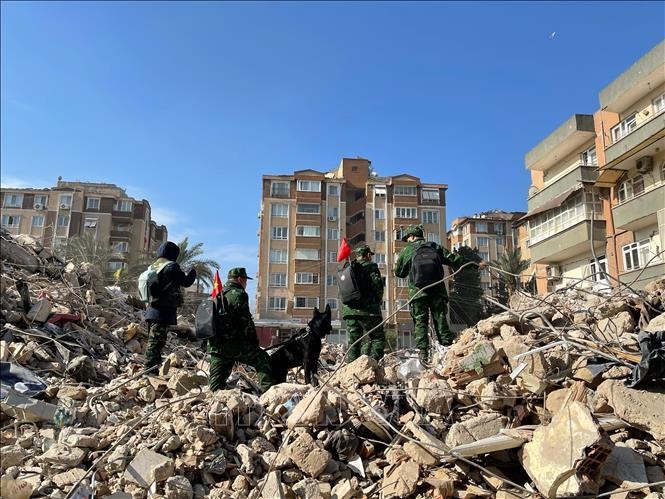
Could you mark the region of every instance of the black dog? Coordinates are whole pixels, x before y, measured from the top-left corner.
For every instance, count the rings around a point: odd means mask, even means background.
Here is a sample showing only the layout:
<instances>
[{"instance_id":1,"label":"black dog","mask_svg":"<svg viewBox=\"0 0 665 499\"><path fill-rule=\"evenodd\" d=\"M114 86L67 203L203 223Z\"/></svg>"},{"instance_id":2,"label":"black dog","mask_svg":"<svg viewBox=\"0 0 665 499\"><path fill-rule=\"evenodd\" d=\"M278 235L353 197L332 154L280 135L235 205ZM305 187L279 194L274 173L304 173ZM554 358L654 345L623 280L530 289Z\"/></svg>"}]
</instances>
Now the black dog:
<instances>
[{"instance_id":1,"label":"black dog","mask_svg":"<svg viewBox=\"0 0 665 499\"><path fill-rule=\"evenodd\" d=\"M286 381L288 369L295 367L303 367L305 375L305 382L315 386L319 383L311 375L317 374L318 364L323 338L332 331L330 306L328 304L324 312L319 312L318 308L314 308L313 318L309 322L307 327L302 329L293 337L269 353L273 376L278 384Z\"/></svg>"}]
</instances>

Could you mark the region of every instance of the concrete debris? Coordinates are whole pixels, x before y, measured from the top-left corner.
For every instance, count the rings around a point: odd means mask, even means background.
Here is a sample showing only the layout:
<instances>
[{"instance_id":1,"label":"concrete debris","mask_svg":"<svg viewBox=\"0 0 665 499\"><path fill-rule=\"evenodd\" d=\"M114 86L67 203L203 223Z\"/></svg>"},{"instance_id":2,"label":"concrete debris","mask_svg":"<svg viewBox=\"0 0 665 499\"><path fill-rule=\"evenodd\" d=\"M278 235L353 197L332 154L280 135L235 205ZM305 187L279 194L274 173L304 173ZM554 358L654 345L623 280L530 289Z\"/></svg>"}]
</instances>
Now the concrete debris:
<instances>
[{"instance_id":1,"label":"concrete debris","mask_svg":"<svg viewBox=\"0 0 665 499\"><path fill-rule=\"evenodd\" d=\"M366 497L482 497L525 498L536 491L545 496L610 492L615 497L661 497L665 465L665 391L660 377L629 389L632 367L641 360L638 332L663 330L665 317L661 295L665 288L665 278L646 288L645 294L606 297L570 289L535 298L516 292L510 300L511 311L491 316L462 331L450 347L436 351L430 368L421 364L414 349L390 352L378 363L366 355L342 365L344 347L323 341L319 371L320 389L299 383L303 374L292 368L285 382L258 396L250 393L255 371L236 365L226 390L210 392L205 374L210 371L204 348L187 334L192 328L185 313L168 338L160 371L142 375L147 339L141 303L118 287L105 285L104 274L93 265L62 261L33 238L3 235L0 275L0 360L37 376L41 383L2 379L0 402L0 483L2 497L96 497L117 499L159 497L174 499L213 498L291 498L348 499ZM643 487L623 493L620 488Z\"/></svg>"}]
</instances>

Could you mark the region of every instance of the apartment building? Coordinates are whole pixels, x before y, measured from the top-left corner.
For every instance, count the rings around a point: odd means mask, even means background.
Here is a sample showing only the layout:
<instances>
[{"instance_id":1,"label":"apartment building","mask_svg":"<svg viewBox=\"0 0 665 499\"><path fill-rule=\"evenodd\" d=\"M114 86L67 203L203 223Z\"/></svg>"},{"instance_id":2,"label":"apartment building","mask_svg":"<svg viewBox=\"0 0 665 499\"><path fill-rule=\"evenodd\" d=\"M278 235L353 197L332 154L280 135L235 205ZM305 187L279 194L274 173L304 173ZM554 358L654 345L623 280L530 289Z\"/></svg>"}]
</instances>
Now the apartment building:
<instances>
[{"instance_id":1,"label":"apartment building","mask_svg":"<svg viewBox=\"0 0 665 499\"><path fill-rule=\"evenodd\" d=\"M45 246L57 251L65 248L71 238L91 234L99 241L114 247L116 251L109 264L107 271L111 272L124 267L131 261L143 254L155 251L160 244L167 240L168 233L165 225L159 225L151 219L151 209L148 200L139 200L129 197L125 190L113 184L63 181L59 178L55 187L43 189L22 188L18 189L7 188L0 191L0 201L2 208L1 225L12 234L27 234L37 239Z\"/></svg>"},{"instance_id":2,"label":"apartment building","mask_svg":"<svg viewBox=\"0 0 665 499\"><path fill-rule=\"evenodd\" d=\"M413 223L424 223L427 240L445 244L445 200L446 184L423 183L415 176L405 174L388 177L376 175L369 160L361 158L345 158L331 171L300 170L288 175L263 175L259 238L259 264L256 300L257 326L279 325L284 328L301 326L311 318L313 307L323 308L329 303L333 312L333 327L343 335L345 329L341 314L341 303L338 298L337 275L341 264L337 263L337 253L342 238L346 237L352 249L366 242L375 252L374 259L386 280L383 310L388 316L408 300L407 279L396 279L392 274L395 258L405 245L401 240L403 228ZM399 331L400 341L410 344L411 319L407 309L392 319L390 326Z\"/></svg>"},{"instance_id":3,"label":"apartment building","mask_svg":"<svg viewBox=\"0 0 665 499\"><path fill-rule=\"evenodd\" d=\"M599 95L600 109L596 114L596 129L602 145L599 153L600 173L595 186L610 189L605 213L607 222L606 266L613 277L635 289L641 289L651 280L665 275L665 156L665 40L650 51L601 91Z\"/></svg>"},{"instance_id":4,"label":"apartment building","mask_svg":"<svg viewBox=\"0 0 665 499\"><path fill-rule=\"evenodd\" d=\"M448 248L457 249L464 246L478 249L479 256L488 262L495 260L508 249L518 247L516 236L513 232L513 224L525 215L525 212L507 212L500 210L494 210L456 218L451 222L451 228L447 234ZM496 296L496 280L487 269L480 271L481 286L484 291L492 296Z\"/></svg>"},{"instance_id":5,"label":"apartment building","mask_svg":"<svg viewBox=\"0 0 665 499\"><path fill-rule=\"evenodd\" d=\"M665 275L662 252L665 217L665 150L665 43L662 42L599 93L600 110L593 114L575 114L525 155L525 163L531 174L532 183L528 198L528 246L532 263L536 264L537 287L540 294L570 285L602 290L617 285L620 281L638 290L655 277Z\"/></svg>"}]
</instances>

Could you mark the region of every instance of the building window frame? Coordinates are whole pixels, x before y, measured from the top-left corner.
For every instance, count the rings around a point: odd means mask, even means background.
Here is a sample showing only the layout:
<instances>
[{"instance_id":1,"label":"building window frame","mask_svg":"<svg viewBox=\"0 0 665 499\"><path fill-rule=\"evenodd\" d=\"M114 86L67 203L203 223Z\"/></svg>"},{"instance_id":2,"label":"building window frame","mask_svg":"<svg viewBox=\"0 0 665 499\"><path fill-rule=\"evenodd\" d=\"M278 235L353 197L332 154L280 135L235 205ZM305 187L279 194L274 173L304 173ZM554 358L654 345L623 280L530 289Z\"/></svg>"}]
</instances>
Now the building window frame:
<instances>
[{"instance_id":1,"label":"building window frame","mask_svg":"<svg viewBox=\"0 0 665 499\"><path fill-rule=\"evenodd\" d=\"M88 197L86 200L86 209L99 210L100 208L101 198L97 197Z\"/></svg>"},{"instance_id":2,"label":"building window frame","mask_svg":"<svg viewBox=\"0 0 665 499\"><path fill-rule=\"evenodd\" d=\"M48 195L35 195L33 205L35 207L40 205L41 209L46 209L48 205Z\"/></svg>"},{"instance_id":3,"label":"building window frame","mask_svg":"<svg viewBox=\"0 0 665 499\"><path fill-rule=\"evenodd\" d=\"M271 181L270 193L271 197L288 197L290 193L290 182L286 181L276 181Z\"/></svg>"},{"instance_id":4,"label":"building window frame","mask_svg":"<svg viewBox=\"0 0 665 499\"><path fill-rule=\"evenodd\" d=\"M602 282L606 283L607 281L606 275L607 271L607 260L606 256L599 256L597 260L590 260L589 267L590 273L590 277L592 281L597 283Z\"/></svg>"},{"instance_id":5,"label":"building window frame","mask_svg":"<svg viewBox=\"0 0 665 499\"><path fill-rule=\"evenodd\" d=\"M373 190L374 188L374 196L376 197L380 197L385 198L387 195L387 189L386 185L374 185Z\"/></svg>"},{"instance_id":6,"label":"building window frame","mask_svg":"<svg viewBox=\"0 0 665 499\"><path fill-rule=\"evenodd\" d=\"M418 209L414 207L395 207L395 218L406 219L418 219Z\"/></svg>"},{"instance_id":7,"label":"building window frame","mask_svg":"<svg viewBox=\"0 0 665 499\"><path fill-rule=\"evenodd\" d=\"M617 199L619 204L626 202L644 193L645 189L644 176L640 174L625 180L619 186L617 190Z\"/></svg>"},{"instance_id":8,"label":"building window frame","mask_svg":"<svg viewBox=\"0 0 665 499\"><path fill-rule=\"evenodd\" d=\"M70 220L70 219L69 215L65 214L59 214L57 218L57 222L56 223L57 227L65 227L69 226Z\"/></svg>"},{"instance_id":9,"label":"building window frame","mask_svg":"<svg viewBox=\"0 0 665 499\"><path fill-rule=\"evenodd\" d=\"M297 272L296 275L295 283L302 285L319 285L319 274L314 272Z\"/></svg>"},{"instance_id":10,"label":"building window frame","mask_svg":"<svg viewBox=\"0 0 665 499\"><path fill-rule=\"evenodd\" d=\"M330 240L339 240L339 230L334 228L328 228L327 231L327 239Z\"/></svg>"},{"instance_id":11,"label":"building window frame","mask_svg":"<svg viewBox=\"0 0 665 499\"><path fill-rule=\"evenodd\" d=\"M295 260L311 260L313 261L320 260L320 250L316 248L295 248Z\"/></svg>"},{"instance_id":12,"label":"building window frame","mask_svg":"<svg viewBox=\"0 0 665 499\"><path fill-rule=\"evenodd\" d=\"M625 118L618 124L611 129L611 131L613 142L617 142L631 133L637 128L637 123L636 119L637 113L633 113Z\"/></svg>"},{"instance_id":13,"label":"building window frame","mask_svg":"<svg viewBox=\"0 0 665 499\"><path fill-rule=\"evenodd\" d=\"M378 231L374 231L374 241L381 242L385 241L386 239L385 235L385 231L377 230Z\"/></svg>"},{"instance_id":14,"label":"building window frame","mask_svg":"<svg viewBox=\"0 0 665 499\"><path fill-rule=\"evenodd\" d=\"M319 304L319 297L309 296L295 296L294 299L294 308L299 309L309 309L318 308Z\"/></svg>"},{"instance_id":15,"label":"building window frame","mask_svg":"<svg viewBox=\"0 0 665 499\"><path fill-rule=\"evenodd\" d=\"M85 217L84 220L84 228L87 229L96 229L99 220L95 217Z\"/></svg>"},{"instance_id":16,"label":"building window frame","mask_svg":"<svg viewBox=\"0 0 665 499\"><path fill-rule=\"evenodd\" d=\"M438 225L439 221L439 210L422 210L422 224L431 224Z\"/></svg>"},{"instance_id":17,"label":"building window frame","mask_svg":"<svg viewBox=\"0 0 665 499\"><path fill-rule=\"evenodd\" d=\"M129 251L129 243L126 241L121 241L114 243L114 249L116 253L128 253Z\"/></svg>"},{"instance_id":18,"label":"building window frame","mask_svg":"<svg viewBox=\"0 0 665 499\"><path fill-rule=\"evenodd\" d=\"M45 219L44 215L33 215L31 221L31 227L35 228L36 227L43 227Z\"/></svg>"},{"instance_id":19,"label":"building window frame","mask_svg":"<svg viewBox=\"0 0 665 499\"><path fill-rule=\"evenodd\" d=\"M270 263L283 264L287 263L288 259L288 254L287 250L279 249L270 249L269 259Z\"/></svg>"},{"instance_id":20,"label":"building window frame","mask_svg":"<svg viewBox=\"0 0 665 499\"><path fill-rule=\"evenodd\" d=\"M297 225L296 228L296 235L300 237L320 237L320 230L321 230L320 226L308 225Z\"/></svg>"},{"instance_id":21,"label":"building window frame","mask_svg":"<svg viewBox=\"0 0 665 499\"><path fill-rule=\"evenodd\" d=\"M297 190L301 192L321 192L321 180L297 180Z\"/></svg>"},{"instance_id":22,"label":"building window frame","mask_svg":"<svg viewBox=\"0 0 665 499\"><path fill-rule=\"evenodd\" d=\"M417 186L409 185L394 185L393 194L395 196L408 196L413 197L417 196Z\"/></svg>"},{"instance_id":23,"label":"building window frame","mask_svg":"<svg viewBox=\"0 0 665 499\"><path fill-rule=\"evenodd\" d=\"M271 227L271 240L287 240L288 238L288 227L282 226L273 226L275 227Z\"/></svg>"},{"instance_id":24,"label":"building window frame","mask_svg":"<svg viewBox=\"0 0 665 499\"><path fill-rule=\"evenodd\" d=\"M2 227L11 228L16 228L20 227L21 215L11 214L3 214L1 223Z\"/></svg>"},{"instance_id":25,"label":"building window frame","mask_svg":"<svg viewBox=\"0 0 665 499\"><path fill-rule=\"evenodd\" d=\"M326 278L326 285L329 286L335 286L338 284L336 276L332 274L328 274Z\"/></svg>"},{"instance_id":26,"label":"building window frame","mask_svg":"<svg viewBox=\"0 0 665 499\"><path fill-rule=\"evenodd\" d=\"M480 236L476 238L478 248L479 247L489 247L489 237L484 236Z\"/></svg>"},{"instance_id":27,"label":"building window frame","mask_svg":"<svg viewBox=\"0 0 665 499\"><path fill-rule=\"evenodd\" d=\"M15 193L5 193L3 201L3 208L22 208L23 198L23 193Z\"/></svg>"},{"instance_id":28,"label":"building window frame","mask_svg":"<svg viewBox=\"0 0 665 499\"><path fill-rule=\"evenodd\" d=\"M377 220L385 220L385 209L375 209L374 212L375 216L373 217Z\"/></svg>"},{"instance_id":29,"label":"building window frame","mask_svg":"<svg viewBox=\"0 0 665 499\"><path fill-rule=\"evenodd\" d=\"M120 212L132 212L133 210L133 202L130 200L125 200L118 200L114 202L113 211Z\"/></svg>"},{"instance_id":30,"label":"building window frame","mask_svg":"<svg viewBox=\"0 0 665 499\"><path fill-rule=\"evenodd\" d=\"M328 184L327 188L327 192L328 196L332 196L339 197L339 184Z\"/></svg>"},{"instance_id":31,"label":"building window frame","mask_svg":"<svg viewBox=\"0 0 665 499\"><path fill-rule=\"evenodd\" d=\"M272 272L269 276L269 287L285 287L288 285L287 276L287 272Z\"/></svg>"},{"instance_id":32,"label":"building window frame","mask_svg":"<svg viewBox=\"0 0 665 499\"><path fill-rule=\"evenodd\" d=\"M438 244L442 243L441 242L439 234L437 233L428 232L426 235L426 241L431 242Z\"/></svg>"},{"instance_id":33,"label":"building window frame","mask_svg":"<svg viewBox=\"0 0 665 499\"><path fill-rule=\"evenodd\" d=\"M314 203L297 203L297 214L315 215L319 215L321 211L321 208L320 204Z\"/></svg>"},{"instance_id":34,"label":"building window frame","mask_svg":"<svg viewBox=\"0 0 665 499\"><path fill-rule=\"evenodd\" d=\"M288 203L271 203L271 217L288 217L289 207Z\"/></svg>"},{"instance_id":35,"label":"building window frame","mask_svg":"<svg viewBox=\"0 0 665 499\"><path fill-rule=\"evenodd\" d=\"M286 297L272 296L268 296L268 310L274 310L272 311L282 310L286 310Z\"/></svg>"},{"instance_id":36,"label":"building window frame","mask_svg":"<svg viewBox=\"0 0 665 499\"><path fill-rule=\"evenodd\" d=\"M665 93L664 93L652 99L653 112L654 116L659 114L664 111L665 111Z\"/></svg>"},{"instance_id":37,"label":"building window frame","mask_svg":"<svg viewBox=\"0 0 665 499\"><path fill-rule=\"evenodd\" d=\"M421 200L424 202L440 202L440 194L439 189L431 188L423 188L421 191Z\"/></svg>"},{"instance_id":38,"label":"building window frame","mask_svg":"<svg viewBox=\"0 0 665 499\"><path fill-rule=\"evenodd\" d=\"M475 232L478 233L488 233L488 226L487 222L481 222L477 221L476 223L475 221Z\"/></svg>"},{"instance_id":39,"label":"building window frame","mask_svg":"<svg viewBox=\"0 0 665 499\"><path fill-rule=\"evenodd\" d=\"M580 160L582 165L587 166L598 166L597 157L597 153L595 145L594 145L580 153Z\"/></svg>"},{"instance_id":40,"label":"building window frame","mask_svg":"<svg viewBox=\"0 0 665 499\"><path fill-rule=\"evenodd\" d=\"M327 258L328 263L337 263L338 252L336 251L328 251L328 260Z\"/></svg>"},{"instance_id":41,"label":"building window frame","mask_svg":"<svg viewBox=\"0 0 665 499\"><path fill-rule=\"evenodd\" d=\"M336 298L327 298L326 301L326 305L329 305L331 310L336 310L339 308L338 305L338 299Z\"/></svg>"},{"instance_id":42,"label":"building window frame","mask_svg":"<svg viewBox=\"0 0 665 499\"><path fill-rule=\"evenodd\" d=\"M625 271L637 270L643 268L649 260L648 256L650 248L650 241L648 238L622 246L622 252Z\"/></svg>"}]
</instances>

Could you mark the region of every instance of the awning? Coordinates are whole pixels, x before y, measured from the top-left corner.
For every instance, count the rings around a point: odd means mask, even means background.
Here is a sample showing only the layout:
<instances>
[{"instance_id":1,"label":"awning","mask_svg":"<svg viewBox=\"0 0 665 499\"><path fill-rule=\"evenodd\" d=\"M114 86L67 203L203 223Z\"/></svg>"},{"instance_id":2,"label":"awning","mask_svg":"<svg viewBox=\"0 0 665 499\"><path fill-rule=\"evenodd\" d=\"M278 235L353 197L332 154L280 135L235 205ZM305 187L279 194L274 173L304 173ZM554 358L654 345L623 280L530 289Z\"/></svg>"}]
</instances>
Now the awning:
<instances>
[{"instance_id":1,"label":"awning","mask_svg":"<svg viewBox=\"0 0 665 499\"><path fill-rule=\"evenodd\" d=\"M613 187L618 181L626 172L625 170L611 169L600 169L599 175L594 184L597 187Z\"/></svg>"},{"instance_id":2,"label":"awning","mask_svg":"<svg viewBox=\"0 0 665 499\"><path fill-rule=\"evenodd\" d=\"M562 193L530 211L526 215L519 219L519 221L532 218L534 216L558 207L571 197L575 193L583 188L583 184L577 184Z\"/></svg>"}]
</instances>

